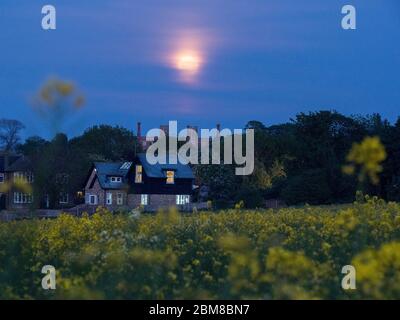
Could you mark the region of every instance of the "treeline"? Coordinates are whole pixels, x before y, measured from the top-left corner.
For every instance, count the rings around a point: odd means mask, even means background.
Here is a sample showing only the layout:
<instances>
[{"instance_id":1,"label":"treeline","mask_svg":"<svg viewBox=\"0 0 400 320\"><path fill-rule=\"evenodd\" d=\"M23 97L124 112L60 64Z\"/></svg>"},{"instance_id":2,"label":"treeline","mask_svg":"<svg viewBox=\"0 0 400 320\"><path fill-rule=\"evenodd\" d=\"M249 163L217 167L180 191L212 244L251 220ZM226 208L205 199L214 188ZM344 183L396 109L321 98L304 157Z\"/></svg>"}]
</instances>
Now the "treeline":
<instances>
[{"instance_id":1,"label":"treeline","mask_svg":"<svg viewBox=\"0 0 400 320\"><path fill-rule=\"evenodd\" d=\"M389 200L400 201L400 119L394 125L377 114L366 116L346 116L334 111L320 111L299 114L288 122L280 125L267 126L258 121L249 121L245 127L255 129L255 171L251 176L243 177L235 175L233 166L221 165L198 165L194 167L197 185L202 186L195 195L195 199L212 201L216 208L220 208L237 205L247 207L263 207L267 199L278 199L289 205L344 203L353 201L357 190ZM94 161L130 161L139 150L136 137L131 130L116 126L100 125L87 129L82 135L69 140L65 134L58 134L50 141L37 137L32 137L21 143L16 143L18 138L12 129L12 140L3 136L3 141L14 141L15 145L10 147L31 158L35 173L34 199L43 199L43 195L48 194L51 207L56 206L59 194L63 192L73 194L82 189L90 167ZM383 169L379 176L379 184L374 184L367 180L360 182L357 175L347 175L343 171L347 156L354 143L358 143L368 136L379 137L386 151L386 160L382 163Z\"/></svg>"},{"instance_id":2,"label":"treeline","mask_svg":"<svg viewBox=\"0 0 400 320\"><path fill-rule=\"evenodd\" d=\"M255 171L251 177L238 177L234 175L233 168L226 167L204 166L198 168L197 172L204 182L210 186L209 195L220 206L232 205L232 202L249 207L265 206L265 199L275 199L284 201L287 205L345 203L353 201L357 190L389 200L400 201L400 119L394 125L377 114L365 116L346 116L334 111L318 111L320 112L301 113L287 123L270 126L266 126L260 121L250 121L246 127L255 129ZM354 143L359 143L367 136L378 137L386 150L386 159L382 164L383 169L379 176L379 183L374 184L368 180L360 181L359 176L345 174L343 169L350 151ZM374 157L374 150L366 150L368 157Z\"/></svg>"}]
</instances>

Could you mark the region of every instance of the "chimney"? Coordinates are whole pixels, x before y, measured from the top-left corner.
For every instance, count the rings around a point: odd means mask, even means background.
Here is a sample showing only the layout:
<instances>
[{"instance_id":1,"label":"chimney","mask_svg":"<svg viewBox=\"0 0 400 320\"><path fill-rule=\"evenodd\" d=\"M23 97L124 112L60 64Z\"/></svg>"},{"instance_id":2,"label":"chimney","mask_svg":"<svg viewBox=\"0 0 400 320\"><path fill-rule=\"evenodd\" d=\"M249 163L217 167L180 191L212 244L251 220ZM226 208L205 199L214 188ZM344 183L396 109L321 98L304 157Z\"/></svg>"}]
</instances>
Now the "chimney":
<instances>
[{"instance_id":1,"label":"chimney","mask_svg":"<svg viewBox=\"0 0 400 320\"><path fill-rule=\"evenodd\" d=\"M219 132L220 131L221 127L220 123L217 123L216 128Z\"/></svg>"},{"instance_id":2,"label":"chimney","mask_svg":"<svg viewBox=\"0 0 400 320\"><path fill-rule=\"evenodd\" d=\"M139 141L141 138L141 122L137 122L137 137Z\"/></svg>"}]
</instances>

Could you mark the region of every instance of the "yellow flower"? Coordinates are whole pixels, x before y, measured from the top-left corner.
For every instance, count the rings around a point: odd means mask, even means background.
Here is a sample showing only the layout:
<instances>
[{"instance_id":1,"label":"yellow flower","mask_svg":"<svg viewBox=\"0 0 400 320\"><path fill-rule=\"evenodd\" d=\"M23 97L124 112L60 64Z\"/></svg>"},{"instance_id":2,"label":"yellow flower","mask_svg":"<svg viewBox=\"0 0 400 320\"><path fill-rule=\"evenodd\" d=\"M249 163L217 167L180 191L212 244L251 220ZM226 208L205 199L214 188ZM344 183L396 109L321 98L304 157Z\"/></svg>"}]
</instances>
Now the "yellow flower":
<instances>
[{"instance_id":1,"label":"yellow flower","mask_svg":"<svg viewBox=\"0 0 400 320\"><path fill-rule=\"evenodd\" d=\"M366 137L361 143L357 143L353 144L352 148L347 156L347 161L352 164L344 166L342 170L346 174L350 175L354 174L356 166L360 167L360 171L358 177L361 182L363 182L367 176L373 184L379 184L379 179L378 174L382 172L383 168L382 169L381 163L385 160L387 156L385 148L381 142L379 137Z\"/></svg>"}]
</instances>

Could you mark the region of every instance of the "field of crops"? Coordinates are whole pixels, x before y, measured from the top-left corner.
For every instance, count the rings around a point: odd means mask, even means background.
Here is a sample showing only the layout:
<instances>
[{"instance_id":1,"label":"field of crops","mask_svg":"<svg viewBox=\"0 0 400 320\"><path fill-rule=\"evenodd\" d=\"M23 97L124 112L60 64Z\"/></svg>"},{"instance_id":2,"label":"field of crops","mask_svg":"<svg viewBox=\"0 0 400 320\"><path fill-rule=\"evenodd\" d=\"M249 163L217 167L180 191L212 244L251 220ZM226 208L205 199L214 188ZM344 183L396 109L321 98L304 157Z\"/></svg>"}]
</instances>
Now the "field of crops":
<instances>
[{"instance_id":1,"label":"field of crops","mask_svg":"<svg viewBox=\"0 0 400 320\"><path fill-rule=\"evenodd\" d=\"M400 298L400 205L373 199L341 208L328 208L308 207L292 209L248 211L239 209L219 212L194 213L189 215L181 215L172 210L154 215L114 215L101 209L93 216L80 218L64 215L54 220L33 220L0 223L0 299L68 298L89 299L149 299L213 298L274 299L354 299L358 298L391 299ZM43 265L53 265L57 271L57 290L43 290L41 285ZM357 272L356 290L344 291L341 286L343 265L354 265Z\"/></svg>"}]
</instances>

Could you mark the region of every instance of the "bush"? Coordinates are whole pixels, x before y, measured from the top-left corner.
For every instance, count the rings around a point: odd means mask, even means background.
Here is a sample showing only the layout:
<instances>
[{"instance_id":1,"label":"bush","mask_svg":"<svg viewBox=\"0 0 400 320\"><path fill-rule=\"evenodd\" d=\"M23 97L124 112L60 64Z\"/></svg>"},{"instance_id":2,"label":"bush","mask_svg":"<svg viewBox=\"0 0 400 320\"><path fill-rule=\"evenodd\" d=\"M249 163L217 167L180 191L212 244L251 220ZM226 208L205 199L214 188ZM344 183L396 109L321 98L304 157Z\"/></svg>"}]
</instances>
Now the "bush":
<instances>
[{"instance_id":1,"label":"bush","mask_svg":"<svg viewBox=\"0 0 400 320\"><path fill-rule=\"evenodd\" d=\"M287 186L283 189L281 195L283 199L287 204L292 205L309 203L310 204L324 204L328 203L332 200L332 196L325 172L322 170L310 170L302 174L293 178L289 179Z\"/></svg>"}]
</instances>

